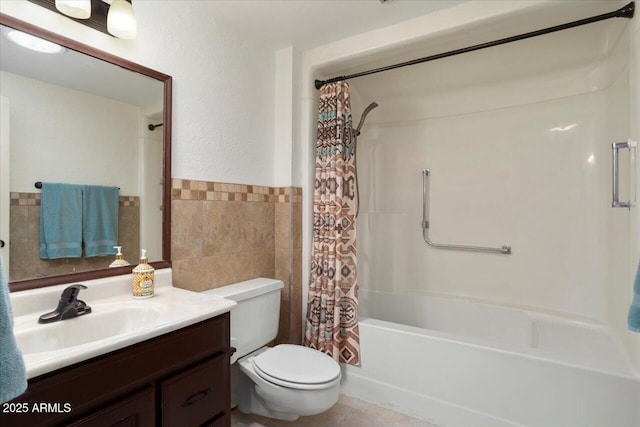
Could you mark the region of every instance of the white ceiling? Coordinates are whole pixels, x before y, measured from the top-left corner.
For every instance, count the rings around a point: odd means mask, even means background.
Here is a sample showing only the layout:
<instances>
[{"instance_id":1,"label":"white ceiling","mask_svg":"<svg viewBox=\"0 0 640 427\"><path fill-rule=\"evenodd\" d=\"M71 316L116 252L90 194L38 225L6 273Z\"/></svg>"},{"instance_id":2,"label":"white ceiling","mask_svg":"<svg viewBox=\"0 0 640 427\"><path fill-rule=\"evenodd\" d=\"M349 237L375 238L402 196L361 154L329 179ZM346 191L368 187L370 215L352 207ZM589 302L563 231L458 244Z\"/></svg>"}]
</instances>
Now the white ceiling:
<instances>
[{"instance_id":1,"label":"white ceiling","mask_svg":"<svg viewBox=\"0 0 640 427\"><path fill-rule=\"evenodd\" d=\"M383 3L379 0L210 0L199 2L210 11L211 16L262 42L267 46L274 49L293 46L300 50L305 50L361 33L388 26L439 10L454 6L465 2L460 0L389 0Z\"/></svg>"},{"instance_id":2,"label":"white ceiling","mask_svg":"<svg viewBox=\"0 0 640 427\"><path fill-rule=\"evenodd\" d=\"M208 14L253 39L259 40L267 47L275 50L283 47L292 46L302 50L375 29L380 28L462 3L460 0L389 0L383 3L379 0L202 0L188 3L188 7L197 7L201 12ZM28 51L11 43L4 37L0 37L0 68L5 71L118 100L134 105L149 105L162 101L162 85L158 82L125 70L111 64L88 57L69 50L60 55L44 55ZM97 78L102 85L94 85Z\"/></svg>"}]
</instances>

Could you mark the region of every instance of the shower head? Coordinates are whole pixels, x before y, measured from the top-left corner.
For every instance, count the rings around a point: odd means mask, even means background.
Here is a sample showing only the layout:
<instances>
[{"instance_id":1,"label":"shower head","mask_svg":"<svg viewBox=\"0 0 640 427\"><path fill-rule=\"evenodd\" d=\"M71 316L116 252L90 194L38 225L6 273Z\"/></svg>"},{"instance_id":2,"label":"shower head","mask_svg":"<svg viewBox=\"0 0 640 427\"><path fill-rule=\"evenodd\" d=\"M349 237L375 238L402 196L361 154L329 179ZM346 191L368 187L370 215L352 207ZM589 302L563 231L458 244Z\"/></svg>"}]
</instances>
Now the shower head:
<instances>
[{"instance_id":1,"label":"shower head","mask_svg":"<svg viewBox=\"0 0 640 427\"><path fill-rule=\"evenodd\" d=\"M366 107L363 113L362 119L360 120L364 119L369 112L375 108L379 106L376 102L372 102Z\"/></svg>"},{"instance_id":2,"label":"shower head","mask_svg":"<svg viewBox=\"0 0 640 427\"><path fill-rule=\"evenodd\" d=\"M359 123L356 129L355 130L355 135L358 136L363 125L366 117L369 113L372 110L377 107L379 105L375 102L373 102L367 106L363 112Z\"/></svg>"}]
</instances>

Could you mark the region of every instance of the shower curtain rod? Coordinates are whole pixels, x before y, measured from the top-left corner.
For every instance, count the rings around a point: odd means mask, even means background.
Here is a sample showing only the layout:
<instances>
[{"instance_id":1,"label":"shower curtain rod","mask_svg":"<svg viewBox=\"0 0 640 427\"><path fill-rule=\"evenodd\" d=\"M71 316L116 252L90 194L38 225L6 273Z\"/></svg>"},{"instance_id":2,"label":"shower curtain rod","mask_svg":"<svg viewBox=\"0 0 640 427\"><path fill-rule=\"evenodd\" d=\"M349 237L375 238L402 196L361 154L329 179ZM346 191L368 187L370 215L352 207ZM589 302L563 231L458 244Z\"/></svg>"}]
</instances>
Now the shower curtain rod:
<instances>
[{"instance_id":1,"label":"shower curtain rod","mask_svg":"<svg viewBox=\"0 0 640 427\"><path fill-rule=\"evenodd\" d=\"M471 46L417 59L378 68L349 75L336 77L325 80L315 80L315 85L316 89L320 89L324 84L351 79L407 66L414 65L461 54L509 43L555 32L580 26L612 18L633 18L635 9L635 3L633 1L623 7L615 11L571 22L543 29L501 39Z\"/></svg>"}]
</instances>

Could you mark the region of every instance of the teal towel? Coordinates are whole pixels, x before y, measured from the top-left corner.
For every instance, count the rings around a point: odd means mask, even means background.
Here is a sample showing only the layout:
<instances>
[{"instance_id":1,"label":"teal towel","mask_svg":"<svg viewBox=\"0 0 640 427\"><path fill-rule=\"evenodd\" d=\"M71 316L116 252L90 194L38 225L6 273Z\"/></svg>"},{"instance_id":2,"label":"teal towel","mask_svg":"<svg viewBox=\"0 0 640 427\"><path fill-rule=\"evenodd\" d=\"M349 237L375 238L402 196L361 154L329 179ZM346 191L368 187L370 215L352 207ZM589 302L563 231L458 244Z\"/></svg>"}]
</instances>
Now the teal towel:
<instances>
[{"instance_id":1,"label":"teal towel","mask_svg":"<svg viewBox=\"0 0 640 427\"><path fill-rule=\"evenodd\" d=\"M47 259L81 257L82 253L82 189L80 185L54 183L43 183L41 197L40 232L40 258Z\"/></svg>"},{"instance_id":2,"label":"teal towel","mask_svg":"<svg viewBox=\"0 0 640 427\"><path fill-rule=\"evenodd\" d=\"M114 248L118 241L118 223L119 191L118 187L113 187L89 185L83 185L83 236L85 255L87 257L91 257L113 255L117 254Z\"/></svg>"},{"instance_id":3,"label":"teal towel","mask_svg":"<svg viewBox=\"0 0 640 427\"><path fill-rule=\"evenodd\" d=\"M628 328L632 331L640 333L640 262L638 268L636 274L634 285L634 296L629 310L628 319Z\"/></svg>"},{"instance_id":4,"label":"teal towel","mask_svg":"<svg viewBox=\"0 0 640 427\"><path fill-rule=\"evenodd\" d=\"M8 283L5 274L1 255L0 258L0 367L0 404L9 401L26 391L27 385L25 366L20 349L17 347L13 331L13 317L10 303Z\"/></svg>"}]
</instances>

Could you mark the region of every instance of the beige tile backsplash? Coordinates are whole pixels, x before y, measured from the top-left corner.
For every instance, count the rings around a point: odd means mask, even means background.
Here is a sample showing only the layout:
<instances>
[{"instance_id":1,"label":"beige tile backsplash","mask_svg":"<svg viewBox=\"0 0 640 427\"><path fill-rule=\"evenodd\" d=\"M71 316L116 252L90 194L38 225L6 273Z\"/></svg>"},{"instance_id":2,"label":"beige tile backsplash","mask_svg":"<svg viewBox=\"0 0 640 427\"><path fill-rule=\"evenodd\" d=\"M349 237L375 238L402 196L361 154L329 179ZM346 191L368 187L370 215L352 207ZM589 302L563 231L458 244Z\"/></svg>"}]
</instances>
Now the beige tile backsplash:
<instances>
[{"instance_id":1,"label":"beige tile backsplash","mask_svg":"<svg viewBox=\"0 0 640 427\"><path fill-rule=\"evenodd\" d=\"M257 277L272 277L283 281L285 286L282 292L280 326L277 342L301 342L301 314L302 294L301 271L302 230L301 205L301 187L272 187L178 179L172 179L172 261L174 284L185 289L201 291ZM293 309L292 328L289 327L290 303ZM289 282L293 284L293 298L290 302Z\"/></svg>"},{"instance_id":2,"label":"beige tile backsplash","mask_svg":"<svg viewBox=\"0 0 640 427\"><path fill-rule=\"evenodd\" d=\"M301 342L302 268L302 232L301 187L271 187L177 179L172 179L172 263L175 286L195 291L201 291L257 277L270 277L282 280L285 284L282 294L280 324L278 342ZM105 259L52 260L38 262L40 201L38 193L11 193L12 250L11 265L12 278L34 277L39 274L52 274L94 268L90 263L105 263ZM139 200L135 197L120 197L120 238L128 255L139 252ZM293 299L289 293L289 283L293 284Z\"/></svg>"},{"instance_id":3,"label":"beige tile backsplash","mask_svg":"<svg viewBox=\"0 0 640 427\"><path fill-rule=\"evenodd\" d=\"M43 260L39 258L40 236L40 219L41 193L10 192L10 201L11 254L10 261L10 280L28 279L50 275L65 274L74 272L105 268L114 260L114 256L86 258L69 258L49 260ZM132 262L136 260L136 254L140 252L139 229L140 219L139 196L119 196L119 218L118 241L124 247L125 258Z\"/></svg>"}]
</instances>

